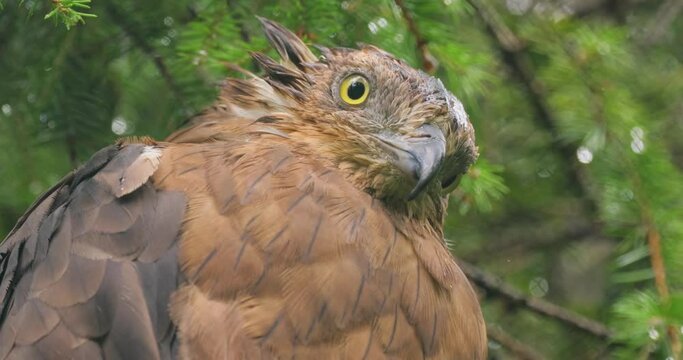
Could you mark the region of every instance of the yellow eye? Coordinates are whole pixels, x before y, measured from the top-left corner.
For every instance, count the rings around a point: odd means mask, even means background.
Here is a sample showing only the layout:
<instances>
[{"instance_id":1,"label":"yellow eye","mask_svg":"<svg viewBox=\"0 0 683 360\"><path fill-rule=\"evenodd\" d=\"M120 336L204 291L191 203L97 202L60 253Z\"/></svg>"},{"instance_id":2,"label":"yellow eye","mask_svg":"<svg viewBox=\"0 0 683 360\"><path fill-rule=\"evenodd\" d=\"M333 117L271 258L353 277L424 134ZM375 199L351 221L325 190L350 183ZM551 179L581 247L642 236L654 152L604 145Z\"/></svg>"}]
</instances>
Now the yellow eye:
<instances>
[{"instance_id":1,"label":"yellow eye","mask_svg":"<svg viewBox=\"0 0 683 360\"><path fill-rule=\"evenodd\" d=\"M341 83L339 91L340 98L346 103L350 105L359 105L365 102L370 92L370 88L368 80L363 76L355 74L347 77Z\"/></svg>"}]
</instances>

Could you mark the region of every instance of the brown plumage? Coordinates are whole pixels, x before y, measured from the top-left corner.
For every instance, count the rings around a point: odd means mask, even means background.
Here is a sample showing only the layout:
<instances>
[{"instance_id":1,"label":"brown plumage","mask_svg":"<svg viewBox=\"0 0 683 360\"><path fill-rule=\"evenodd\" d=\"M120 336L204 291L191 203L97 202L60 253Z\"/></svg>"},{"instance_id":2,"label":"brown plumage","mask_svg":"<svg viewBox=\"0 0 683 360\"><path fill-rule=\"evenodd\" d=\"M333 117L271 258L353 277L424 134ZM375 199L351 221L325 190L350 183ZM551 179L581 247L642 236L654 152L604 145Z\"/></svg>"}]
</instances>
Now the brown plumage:
<instances>
[{"instance_id":1,"label":"brown plumage","mask_svg":"<svg viewBox=\"0 0 683 360\"><path fill-rule=\"evenodd\" d=\"M487 351L484 324L474 292L444 245L442 230L448 192L476 158L473 131L460 102L437 81L374 46L364 46L359 50L322 48L319 59L290 31L262 18L267 37L283 59L279 63L262 54L253 55L266 74L261 78L248 73L245 80L227 79L217 104L162 143L146 139L128 139L101 151L39 199L0 246L0 359L95 359L100 358L267 359L273 358L324 359L484 359Z\"/></svg>"}]
</instances>

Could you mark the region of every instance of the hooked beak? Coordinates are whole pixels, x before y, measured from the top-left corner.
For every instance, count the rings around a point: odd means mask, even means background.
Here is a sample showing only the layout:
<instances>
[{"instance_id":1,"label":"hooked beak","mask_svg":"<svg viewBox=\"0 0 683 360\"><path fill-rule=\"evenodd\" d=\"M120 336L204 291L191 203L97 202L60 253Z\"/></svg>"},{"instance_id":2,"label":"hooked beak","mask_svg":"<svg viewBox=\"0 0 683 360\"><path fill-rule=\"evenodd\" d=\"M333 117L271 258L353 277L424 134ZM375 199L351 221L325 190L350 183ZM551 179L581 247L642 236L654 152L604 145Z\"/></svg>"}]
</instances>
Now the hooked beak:
<instances>
[{"instance_id":1,"label":"hooked beak","mask_svg":"<svg viewBox=\"0 0 683 360\"><path fill-rule=\"evenodd\" d=\"M396 166L417 183L407 196L408 201L412 200L417 197L438 172L445 156L446 148L446 143L444 134L437 126L430 124L425 124L416 129L411 134L403 135L388 131L381 132L375 136L383 147L391 154L395 156L393 161Z\"/></svg>"}]
</instances>

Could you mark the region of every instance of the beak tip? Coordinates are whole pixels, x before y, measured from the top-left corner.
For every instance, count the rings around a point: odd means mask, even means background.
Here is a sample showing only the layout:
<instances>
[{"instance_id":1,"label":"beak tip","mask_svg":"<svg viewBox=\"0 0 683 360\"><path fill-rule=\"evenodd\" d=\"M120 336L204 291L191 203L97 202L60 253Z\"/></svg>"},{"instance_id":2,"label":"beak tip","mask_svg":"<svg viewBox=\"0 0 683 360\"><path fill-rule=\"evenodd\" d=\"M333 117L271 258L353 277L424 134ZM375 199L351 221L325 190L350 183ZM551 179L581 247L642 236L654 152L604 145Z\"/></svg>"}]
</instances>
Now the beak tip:
<instances>
[{"instance_id":1,"label":"beak tip","mask_svg":"<svg viewBox=\"0 0 683 360\"><path fill-rule=\"evenodd\" d=\"M429 184L441 167L445 155L446 147L446 140L443 132L436 125L426 124L416 129L416 133L422 135L409 138L405 138L392 133L378 135L381 144L389 151L393 153L396 157L394 164L412 180L416 180L415 184L411 191L406 195L406 201L411 201L417 198Z\"/></svg>"},{"instance_id":2,"label":"beak tip","mask_svg":"<svg viewBox=\"0 0 683 360\"><path fill-rule=\"evenodd\" d=\"M427 186L433 177L434 173L431 169L429 172L420 174L420 177L416 184L407 196L406 199L407 201L411 201L417 198L419 194L421 194L426 186Z\"/></svg>"},{"instance_id":3,"label":"beak tip","mask_svg":"<svg viewBox=\"0 0 683 360\"><path fill-rule=\"evenodd\" d=\"M410 193L407 195L406 200L406 201L410 201L415 200L420 193L421 193L421 189L416 186L416 187L412 189Z\"/></svg>"}]
</instances>

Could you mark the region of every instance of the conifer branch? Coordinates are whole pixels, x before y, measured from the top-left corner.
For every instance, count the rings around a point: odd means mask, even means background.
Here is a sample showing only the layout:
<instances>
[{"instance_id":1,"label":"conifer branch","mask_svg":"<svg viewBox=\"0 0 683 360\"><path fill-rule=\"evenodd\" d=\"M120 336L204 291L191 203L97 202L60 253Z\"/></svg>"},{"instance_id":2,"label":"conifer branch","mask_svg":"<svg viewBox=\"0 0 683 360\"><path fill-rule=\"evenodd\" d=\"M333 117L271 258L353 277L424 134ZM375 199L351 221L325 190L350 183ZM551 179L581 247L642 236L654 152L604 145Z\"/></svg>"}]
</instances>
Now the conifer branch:
<instances>
[{"instance_id":1,"label":"conifer branch","mask_svg":"<svg viewBox=\"0 0 683 360\"><path fill-rule=\"evenodd\" d=\"M91 0L51 0L53 8L44 18L45 19L53 18L62 22L66 26L67 30L79 23L84 23L86 18L93 18L98 17L94 14L88 13L84 11L90 9Z\"/></svg>"},{"instance_id":2,"label":"conifer branch","mask_svg":"<svg viewBox=\"0 0 683 360\"><path fill-rule=\"evenodd\" d=\"M150 44L146 42L144 36L137 33L132 25L122 13L113 5L108 2L105 2L105 11L112 20L114 24L120 28L123 32L133 43L139 49L152 60L153 63L173 94L179 101L184 102L183 99L182 92L178 86L176 81L168 69L163 58L156 51Z\"/></svg>"},{"instance_id":3,"label":"conifer branch","mask_svg":"<svg viewBox=\"0 0 683 360\"><path fill-rule=\"evenodd\" d=\"M416 43L416 52L420 58L421 66L427 73L434 73L438 66L438 61L432 56L427 47L428 41L422 34L412 14L405 4L404 0L394 0L394 2L401 11L403 17L408 27L408 29L415 39Z\"/></svg>"},{"instance_id":4,"label":"conifer branch","mask_svg":"<svg viewBox=\"0 0 683 360\"><path fill-rule=\"evenodd\" d=\"M655 287L662 303L665 304L670 304L670 294L668 285L665 265L661 247L661 235L650 215L648 209L647 204L644 204L645 211L643 220L647 227L647 232L646 236L648 245L652 270L654 275ZM680 338L678 329L672 325L667 325L667 335L671 344L673 360L679 360L683 349Z\"/></svg>"},{"instance_id":5,"label":"conifer branch","mask_svg":"<svg viewBox=\"0 0 683 360\"><path fill-rule=\"evenodd\" d=\"M499 327L489 324L487 327L487 333L488 337L498 343L503 347L508 350L509 353L522 360L539 360L545 358L534 349L516 339Z\"/></svg>"},{"instance_id":6,"label":"conifer branch","mask_svg":"<svg viewBox=\"0 0 683 360\"><path fill-rule=\"evenodd\" d=\"M557 126L558 122L549 106L545 89L542 83L537 80L534 72L530 65L525 49L527 45L513 33L504 23L494 9L483 0L467 0L476 11L486 30L495 41L503 61L509 68L529 95L529 100L536 115L534 119L538 121L539 125L551 134L553 139L552 147L565 159L570 168L566 177L570 183L569 188L574 190L578 196L585 197L587 201L585 205L590 214L595 214L597 206L594 200L590 198L590 192L585 182L586 176L578 163L575 154L577 146L560 141L561 137Z\"/></svg>"},{"instance_id":7,"label":"conifer branch","mask_svg":"<svg viewBox=\"0 0 683 360\"><path fill-rule=\"evenodd\" d=\"M251 36L248 31L246 27L245 20L241 13L237 10L239 6L236 0L227 0L226 4L230 12L232 18L236 23L239 29L240 36L243 42L248 44L251 43ZM252 57L251 62L251 69L249 70L256 71L259 67L258 62Z\"/></svg>"},{"instance_id":8,"label":"conifer branch","mask_svg":"<svg viewBox=\"0 0 683 360\"><path fill-rule=\"evenodd\" d=\"M238 11L238 6L236 0L227 0L226 4L230 12L231 16L238 26L240 34L241 39L246 43L250 43L251 39L250 35L247 30L242 15Z\"/></svg>"},{"instance_id":9,"label":"conifer branch","mask_svg":"<svg viewBox=\"0 0 683 360\"><path fill-rule=\"evenodd\" d=\"M494 296L503 300L511 305L520 307L536 313L562 322L574 328L602 339L610 340L612 336L612 332L603 324L588 318L562 307L538 298L529 297L514 288L499 278L462 260L457 260L458 264L471 282L486 291L486 296Z\"/></svg>"},{"instance_id":10,"label":"conifer branch","mask_svg":"<svg viewBox=\"0 0 683 360\"><path fill-rule=\"evenodd\" d=\"M528 63L522 43L497 17L494 10L485 4L485 0L467 0L475 8L490 35L495 39L504 60L522 82L525 87L532 96L531 100L537 113L538 118L547 130L557 139L559 134L555 124L557 123L547 103L544 92L540 84L534 79L534 75ZM643 221L647 229L647 240L650 253L651 266L655 277L655 286L662 302L666 304L669 300L669 291L666 282L666 270L662 255L660 234L654 225L654 221L646 215ZM555 149L573 164L572 170L573 181L587 198L587 208L594 214L597 206L596 200L591 197L588 187L584 185L584 176L581 169L577 166L572 148L565 144L556 143ZM678 329L668 325L667 332L675 359L679 359L682 348ZM589 326L584 329L609 339L609 333ZM494 283L482 281L478 284L485 287L495 285ZM529 305L526 300L512 296L511 299ZM496 291L501 295L507 297L514 294L506 294L505 287L502 291ZM585 83L591 92L595 92L591 83ZM596 233L602 233L601 226L596 226ZM543 306L537 309L543 311ZM575 326L581 328L577 322ZM646 205L640 206L646 209ZM574 323L572 320L566 323ZM600 330L596 332L591 330Z\"/></svg>"}]
</instances>

